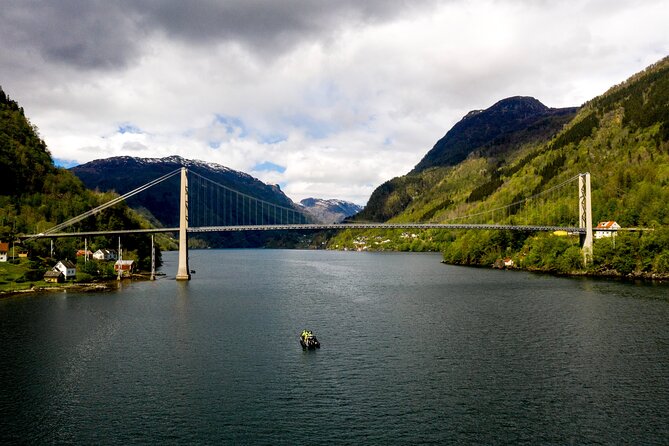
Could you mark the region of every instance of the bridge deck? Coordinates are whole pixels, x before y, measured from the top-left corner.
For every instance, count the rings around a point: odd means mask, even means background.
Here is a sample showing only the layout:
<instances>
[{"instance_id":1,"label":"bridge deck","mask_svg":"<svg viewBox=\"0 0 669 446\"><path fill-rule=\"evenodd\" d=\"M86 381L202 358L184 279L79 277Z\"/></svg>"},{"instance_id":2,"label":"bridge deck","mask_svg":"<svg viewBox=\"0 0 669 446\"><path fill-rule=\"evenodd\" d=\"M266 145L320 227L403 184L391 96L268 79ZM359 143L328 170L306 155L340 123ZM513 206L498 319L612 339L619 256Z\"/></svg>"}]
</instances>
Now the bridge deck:
<instances>
[{"instance_id":1,"label":"bridge deck","mask_svg":"<svg viewBox=\"0 0 669 446\"><path fill-rule=\"evenodd\" d=\"M517 225L477 224L395 223L348 223L346 224L294 224L260 225L214 226L188 228L188 233L227 232L252 231L315 230L374 229L413 229L417 230L432 229L454 230L463 229L492 230L504 230L530 232L543 232L564 231L576 234L584 233L586 229L574 227ZM170 233L179 232L178 226L170 228L159 228L105 231L91 231L67 233L46 233L22 235L18 239L77 237L107 236L132 234Z\"/></svg>"}]
</instances>

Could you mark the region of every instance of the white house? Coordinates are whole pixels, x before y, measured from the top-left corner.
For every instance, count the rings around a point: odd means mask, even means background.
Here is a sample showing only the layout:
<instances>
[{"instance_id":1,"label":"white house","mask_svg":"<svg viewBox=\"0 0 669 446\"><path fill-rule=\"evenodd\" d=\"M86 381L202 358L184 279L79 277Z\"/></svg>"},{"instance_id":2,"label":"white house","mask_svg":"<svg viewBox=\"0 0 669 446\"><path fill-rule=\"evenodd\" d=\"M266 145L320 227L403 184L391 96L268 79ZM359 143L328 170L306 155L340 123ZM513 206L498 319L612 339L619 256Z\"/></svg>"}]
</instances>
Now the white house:
<instances>
[{"instance_id":1,"label":"white house","mask_svg":"<svg viewBox=\"0 0 669 446\"><path fill-rule=\"evenodd\" d=\"M52 269L55 271L61 271L63 274L65 280L74 279L76 276L76 265L67 259L63 261L59 261Z\"/></svg>"},{"instance_id":2,"label":"white house","mask_svg":"<svg viewBox=\"0 0 669 446\"><path fill-rule=\"evenodd\" d=\"M595 238L598 239L606 237L610 237L615 236L617 230L622 227L614 221L602 221L604 222L599 222L595 229L594 234Z\"/></svg>"},{"instance_id":3,"label":"white house","mask_svg":"<svg viewBox=\"0 0 669 446\"><path fill-rule=\"evenodd\" d=\"M0 262L7 262L8 260L9 243L0 243Z\"/></svg>"},{"instance_id":4,"label":"white house","mask_svg":"<svg viewBox=\"0 0 669 446\"><path fill-rule=\"evenodd\" d=\"M100 260L116 260L117 258L116 252L115 250L105 249L99 249L92 255L93 259Z\"/></svg>"}]
</instances>

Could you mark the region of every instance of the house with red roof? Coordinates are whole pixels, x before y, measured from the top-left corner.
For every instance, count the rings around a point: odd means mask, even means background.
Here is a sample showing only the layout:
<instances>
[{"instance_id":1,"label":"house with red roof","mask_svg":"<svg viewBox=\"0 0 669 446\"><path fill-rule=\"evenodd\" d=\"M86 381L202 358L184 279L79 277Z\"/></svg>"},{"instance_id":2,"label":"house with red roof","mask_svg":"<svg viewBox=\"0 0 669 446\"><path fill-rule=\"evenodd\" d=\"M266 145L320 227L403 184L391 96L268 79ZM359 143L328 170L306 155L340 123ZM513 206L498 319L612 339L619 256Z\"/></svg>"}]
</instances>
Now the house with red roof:
<instances>
[{"instance_id":1,"label":"house with red roof","mask_svg":"<svg viewBox=\"0 0 669 446\"><path fill-rule=\"evenodd\" d=\"M4 243L0 242L0 262L6 262L8 261L9 243Z\"/></svg>"},{"instance_id":2,"label":"house with red roof","mask_svg":"<svg viewBox=\"0 0 669 446\"><path fill-rule=\"evenodd\" d=\"M598 239L606 237L610 237L614 236L617 231L622 227L616 223L618 222L612 221L603 221L599 222L595 229L594 234L595 238Z\"/></svg>"}]
</instances>

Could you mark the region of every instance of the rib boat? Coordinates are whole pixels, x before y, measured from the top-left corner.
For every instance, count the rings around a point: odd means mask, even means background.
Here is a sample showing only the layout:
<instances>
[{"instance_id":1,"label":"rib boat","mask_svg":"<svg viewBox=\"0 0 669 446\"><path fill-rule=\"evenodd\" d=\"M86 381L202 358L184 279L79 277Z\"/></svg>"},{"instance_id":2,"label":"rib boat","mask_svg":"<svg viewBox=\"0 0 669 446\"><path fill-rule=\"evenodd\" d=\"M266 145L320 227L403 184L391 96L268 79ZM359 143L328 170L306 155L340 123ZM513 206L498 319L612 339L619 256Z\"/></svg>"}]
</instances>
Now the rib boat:
<instances>
[{"instance_id":1,"label":"rib boat","mask_svg":"<svg viewBox=\"0 0 669 446\"><path fill-rule=\"evenodd\" d=\"M320 343L314 335L312 331L308 330L303 330L300 336L300 344L304 350L313 350L320 347Z\"/></svg>"}]
</instances>

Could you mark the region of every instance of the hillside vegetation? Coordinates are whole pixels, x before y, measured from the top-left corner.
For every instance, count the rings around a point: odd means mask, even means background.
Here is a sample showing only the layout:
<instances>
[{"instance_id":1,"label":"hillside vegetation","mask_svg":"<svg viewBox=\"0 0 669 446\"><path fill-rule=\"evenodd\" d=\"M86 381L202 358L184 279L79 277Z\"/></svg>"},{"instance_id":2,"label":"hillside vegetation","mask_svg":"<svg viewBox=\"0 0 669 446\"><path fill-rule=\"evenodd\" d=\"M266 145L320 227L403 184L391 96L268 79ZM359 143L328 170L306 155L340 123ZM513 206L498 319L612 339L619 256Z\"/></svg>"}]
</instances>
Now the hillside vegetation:
<instances>
[{"instance_id":1,"label":"hillside vegetation","mask_svg":"<svg viewBox=\"0 0 669 446\"><path fill-rule=\"evenodd\" d=\"M378 188L369 200L374 208L360 214L359 219L410 222L455 222L457 217L506 206L555 187L583 172L590 172L592 177L592 203L594 225L599 221L615 220L624 228L653 228L655 231L619 233L616 238L605 238L595 242L594 262L587 270L583 269L577 238L540 234L474 231L427 231L417 234L398 232L342 234L331 242L331 247L353 249L363 246L367 249L436 250L443 251L445 261L458 264L490 265L501 258L512 258L516 266L547 271L657 276L669 274L669 145L669 58L666 58L580 107L575 116L556 134L541 141L518 140L516 144L505 144L513 149L499 153L492 145L484 151L472 151L466 159L453 166L438 166L391 180ZM530 223L574 226L577 222L577 188L574 184L572 193L546 195L544 205L528 209L512 208L496 214L482 214L476 223Z\"/></svg>"},{"instance_id":2,"label":"hillside vegetation","mask_svg":"<svg viewBox=\"0 0 669 446\"><path fill-rule=\"evenodd\" d=\"M15 240L18 234L39 233L43 231L112 199L116 195L108 193L96 193L85 188L81 181L68 171L55 166L44 141L40 138L37 130L25 116L22 108L0 88L0 173L2 177L0 184L0 241L7 242ZM84 248L84 239L66 238L54 240L54 259L48 259L51 249L50 241L45 239L29 242L16 250L28 250L32 261L26 280L39 280L45 269L53 265L57 259L75 259L77 250ZM126 206L121 203L75 225L68 230L75 231L149 227L148 222ZM150 242L146 236L128 237L122 239L124 258L131 258L139 261L141 267L150 267ZM88 248L94 250L100 248L114 248L118 246L118 239L109 237L96 237L88 240ZM4 281L0 275L0 286Z\"/></svg>"}]
</instances>

